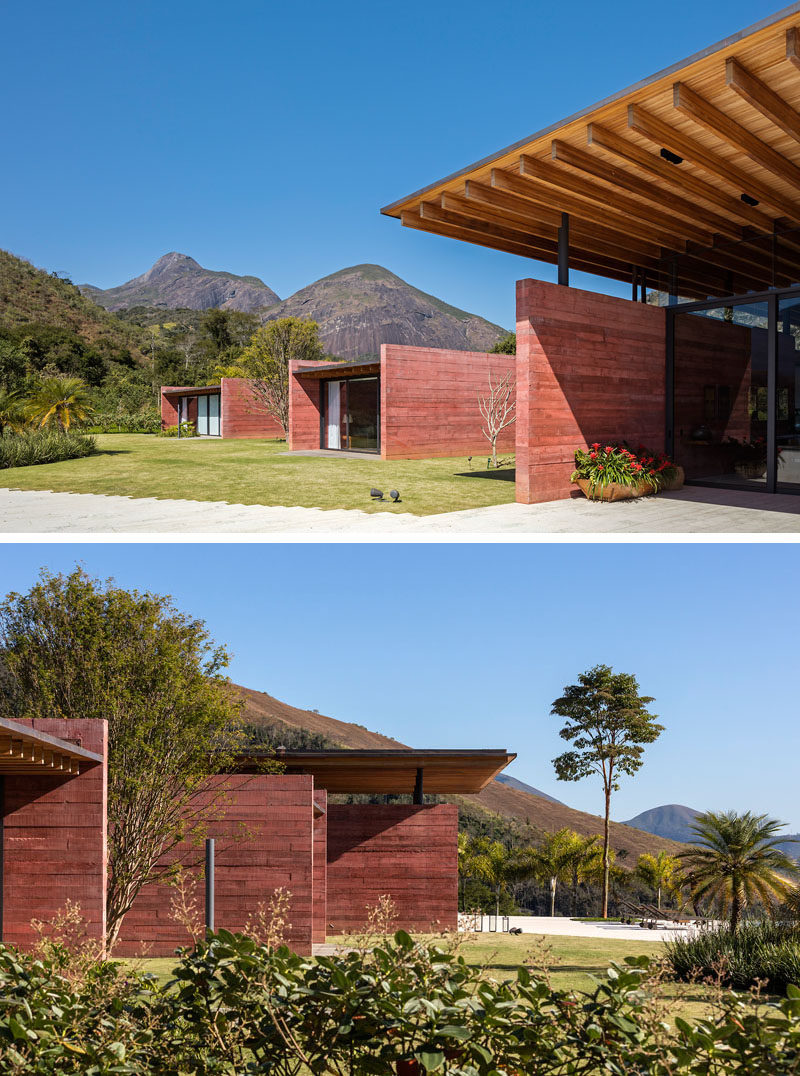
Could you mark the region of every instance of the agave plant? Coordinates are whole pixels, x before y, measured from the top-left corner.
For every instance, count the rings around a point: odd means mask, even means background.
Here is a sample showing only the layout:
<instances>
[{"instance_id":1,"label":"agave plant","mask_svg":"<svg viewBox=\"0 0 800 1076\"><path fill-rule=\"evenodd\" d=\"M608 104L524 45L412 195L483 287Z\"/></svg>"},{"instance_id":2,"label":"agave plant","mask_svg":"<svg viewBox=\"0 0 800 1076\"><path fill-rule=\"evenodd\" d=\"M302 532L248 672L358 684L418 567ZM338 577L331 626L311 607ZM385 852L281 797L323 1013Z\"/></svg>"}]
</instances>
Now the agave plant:
<instances>
[{"instance_id":1,"label":"agave plant","mask_svg":"<svg viewBox=\"0 0 800 1076\"><path fill-rule=\"evenodd\" d=\"M90 403L88 387L82 379L75 377L57 376L43 379L28 400L25 409L28 420L39 427L53 426L62 431L69 431L72 424L85 422L94 410Z\"/></svg>"}]
</instances>

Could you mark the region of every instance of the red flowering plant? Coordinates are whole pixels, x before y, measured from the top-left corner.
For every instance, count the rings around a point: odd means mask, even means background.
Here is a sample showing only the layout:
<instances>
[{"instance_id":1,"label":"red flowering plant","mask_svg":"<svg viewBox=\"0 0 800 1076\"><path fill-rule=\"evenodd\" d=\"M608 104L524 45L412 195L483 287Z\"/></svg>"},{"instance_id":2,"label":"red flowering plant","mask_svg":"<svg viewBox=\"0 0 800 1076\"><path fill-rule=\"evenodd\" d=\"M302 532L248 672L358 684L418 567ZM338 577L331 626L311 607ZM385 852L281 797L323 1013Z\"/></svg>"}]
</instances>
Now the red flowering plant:
<instances>
[{"instance_id":1,"label":"red flowering plant","mask_svg":"<svg viewBox=\"0 0 800 1076\"><path fill-rule=\"evenodd\" d=\"M605 444L595 443L586 451L576 449L575 456L576 468L571 477L571 481L586 480L589 485L589 496L602 495L603 490L612 484L633 487L650 486L655 493L677 474L677 465L664 453L653 453L640 445L632 452L627 443Z\"/></svg>"}]
</instances>

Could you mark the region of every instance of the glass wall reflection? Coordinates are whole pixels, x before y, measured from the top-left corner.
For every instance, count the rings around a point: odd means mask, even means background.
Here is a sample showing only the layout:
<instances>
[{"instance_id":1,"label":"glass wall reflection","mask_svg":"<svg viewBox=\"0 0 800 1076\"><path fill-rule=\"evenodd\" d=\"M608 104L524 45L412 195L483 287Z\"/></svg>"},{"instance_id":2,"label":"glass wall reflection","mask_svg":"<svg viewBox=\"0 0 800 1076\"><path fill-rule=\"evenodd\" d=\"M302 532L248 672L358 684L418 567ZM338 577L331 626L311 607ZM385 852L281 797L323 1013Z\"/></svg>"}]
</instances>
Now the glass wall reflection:
<instances>
[{"instance_id":1,"label":"glass wall reflection","mask_svg":"<svg viewBox=\"0 0 800 1076\"><path fill-rule=\"evenodd\" d=\"M778 322L776 432L778 454L777 487L780 492L800 492L800 295L778 300Z\"/></svg>"}]
</instances>

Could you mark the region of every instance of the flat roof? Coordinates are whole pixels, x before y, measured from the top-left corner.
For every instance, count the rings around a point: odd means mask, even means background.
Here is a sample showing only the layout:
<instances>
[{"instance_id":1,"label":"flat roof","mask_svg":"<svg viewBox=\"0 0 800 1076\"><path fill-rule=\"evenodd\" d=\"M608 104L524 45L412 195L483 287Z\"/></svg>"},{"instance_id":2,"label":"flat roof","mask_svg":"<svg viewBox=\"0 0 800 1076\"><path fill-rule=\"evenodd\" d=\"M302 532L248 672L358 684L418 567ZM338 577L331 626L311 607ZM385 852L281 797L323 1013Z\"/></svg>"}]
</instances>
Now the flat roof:
<instances>
[{"instance_id":1,"label":"flat roof","mask_svg":"<svg viewBox=\"0 0 800 1076\"><path fill-rule=\"evenodd\" d=\"M425 794L470 794L479 792L517 756L504 749L466 750L363 749L337 749L317 751L279 750L275 753L254 751L242 756L239 767L246 772L249 762L252 766L265 757L276 757L285 764L287 774L312 774L317 786L333 793L413 794L419 769L423 770L423 785Z\"/></svg>"},{"instance_id":2,"label":"flat roof","mask_svg":"<svg viewBox=\"0 0 800 1076\"><path fill-rule=\"evenodd\" d=\"M551 263L557 262L558 227L564 212L570 215L570 263L573 267L620 280L631 280L634 268L657 274L665 257L682 254L682 294L703 296L718 289L735 290L736 275L748 284L771 286L771 252L736 247L744 239L761 235L769 242L774 229L783 230L800 222L800 2L781 11L613 95L386 206L380 212L401 220L402 225ZM800 240L779 244L778 285L800 279ZM732 274L734 288L725 287Z\"/></svg>"},{"instance_id":3,"label":"flat roof","mask_svg":"<svg viewBox=\"0 0 800 1076\"><path fill-rule=\"evenodd\" d=\"M50 773L77 774L83 769L102 763L102 755L89 751L70 741L47 734L15 721L0 718L0 774L35 774Z\"/></svg>"},{"instance_id":4,"label":"flat roof","mask_svg":"<svg viewBox=\"0 0 800 1076\"><path fill-rule=\"evenodd\" d=\"M210 386L161 386L161 395L198 395L205 394L218 393L222 390L220 385L214 385Z\"/></svg>"},{"instance_id":5,"label":"flat roof","mask_svg":"<svg viewBox=\"0 0 800 1076\"><path fill-rule=\"evenodd\" d=\"M294 371L294 376L313 377L328 377L332 374L338 373L345 377L351 377L363 373L379 373L381 368L380 359L366 361L358 360L325 364L318 364L304 368L300 367Z\"/></svg>"}]
</instances>

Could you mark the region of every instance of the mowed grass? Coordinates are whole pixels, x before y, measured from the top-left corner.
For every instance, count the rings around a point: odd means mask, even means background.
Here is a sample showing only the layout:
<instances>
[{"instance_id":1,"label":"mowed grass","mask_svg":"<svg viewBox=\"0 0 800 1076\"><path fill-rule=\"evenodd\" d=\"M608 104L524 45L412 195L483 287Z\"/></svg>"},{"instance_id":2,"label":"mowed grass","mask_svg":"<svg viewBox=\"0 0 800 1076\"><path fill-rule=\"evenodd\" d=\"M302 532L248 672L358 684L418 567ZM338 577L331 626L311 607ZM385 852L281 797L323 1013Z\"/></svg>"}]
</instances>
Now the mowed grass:
<instances>
[{"instance_id":1,"label":"mowed grass","mask_svg":"<svg viewBox=\"0 0 800 1076\"><path fill-rule=\"evenodd\" d=\"M464 939L458 949L470 965L482 969L487 976L499 980L515 978L519 967L526 966L535 974L545 975L554 989L588 992L593 988L593 979L604 979L610 962L623 963L626 957L645 955L655 959L663 954L663 944L656 943L558 936L486 934L479 934ZM702 986L665 984L659 988L668 1008L668 1015L694 1019L707 1015L710 1001L709 991ZM151 958L122 962L157 976L161 982L168 982L177 961L170 958ZM328 938L329 943L348 944L348 937Z\"/></svg>"},{"instance_id":2,"label":"mowed grass","mask_svg":"<svg viewBox=\"0 0 800 1076\"><path fill-rule=\"evenodd\" d=\"M216 440L161 438L153 435L97 435L99 454L82 459L0 471L0 486L15 489L229 502L233 504L341 509L426 515L514 502L514 469L485 470L485 454L473 460L473 471L465 458L387 461L371 456L356 459L288 455L285 442L272 440ZM370 488L400 491L402 504L372 502Z\"/></svg>"}]
</instances>

